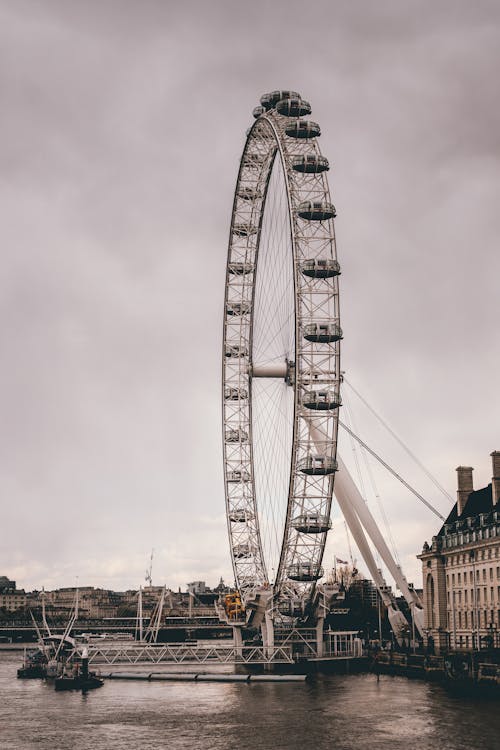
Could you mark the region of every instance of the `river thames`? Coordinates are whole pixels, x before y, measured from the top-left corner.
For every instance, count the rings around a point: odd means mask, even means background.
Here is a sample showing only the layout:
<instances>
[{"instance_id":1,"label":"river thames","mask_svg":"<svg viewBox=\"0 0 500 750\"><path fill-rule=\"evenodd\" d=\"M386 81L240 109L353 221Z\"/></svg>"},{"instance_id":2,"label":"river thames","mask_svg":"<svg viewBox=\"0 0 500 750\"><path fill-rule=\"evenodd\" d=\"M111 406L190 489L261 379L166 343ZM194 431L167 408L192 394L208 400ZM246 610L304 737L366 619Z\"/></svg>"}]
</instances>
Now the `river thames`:
<instances>
[{"instance_id":1,"label":"river thames","mask_svg":"<svg viewBox=\"0 0 500 750\"><path fill-rule=\"evenodd\" d=\"M375 675L320 676L303 683L163 683L107 681L102 688L83 696L80 692L56 693L53 687L40 680L17 680L16 673L22 653L0 653L0 749L5 750L180 750L234 750L286 748L290 750L380 750L389 748L452 750L497 750L500 746L500 715L498 698L465 698L452 695L438 684L382 675L377 683Z\"/></svg>"}]
</instances>

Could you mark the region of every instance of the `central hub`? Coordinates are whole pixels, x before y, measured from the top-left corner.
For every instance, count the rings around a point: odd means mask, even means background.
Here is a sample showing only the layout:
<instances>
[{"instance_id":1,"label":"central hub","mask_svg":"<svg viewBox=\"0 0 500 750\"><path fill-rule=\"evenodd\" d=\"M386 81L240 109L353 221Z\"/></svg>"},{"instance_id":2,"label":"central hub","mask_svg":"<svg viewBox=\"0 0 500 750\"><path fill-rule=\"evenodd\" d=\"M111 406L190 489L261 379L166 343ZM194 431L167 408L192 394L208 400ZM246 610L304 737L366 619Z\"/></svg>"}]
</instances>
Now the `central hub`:
<instances>
[{"instance_id":1,"label":"central hub","mask_svg":"<svg viewBox=\"0 0 500 750\"><path fill-rule=\"evenodd\" d=\"M249 373L252 378L268 378L283 379L288 385L293 386L295 383L295 362L286 359L285 362L279 363L255 364L249 368Z\"/></svg>"}]
</instances>

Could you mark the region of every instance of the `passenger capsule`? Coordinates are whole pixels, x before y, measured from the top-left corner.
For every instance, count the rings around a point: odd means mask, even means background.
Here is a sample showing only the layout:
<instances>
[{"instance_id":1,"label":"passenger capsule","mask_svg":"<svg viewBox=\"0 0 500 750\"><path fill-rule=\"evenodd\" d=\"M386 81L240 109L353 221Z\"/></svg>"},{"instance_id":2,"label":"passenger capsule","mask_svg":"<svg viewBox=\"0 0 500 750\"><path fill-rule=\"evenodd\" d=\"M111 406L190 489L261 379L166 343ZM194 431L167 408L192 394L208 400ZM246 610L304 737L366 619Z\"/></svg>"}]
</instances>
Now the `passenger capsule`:
<instances>
[{"instance_id":1,"label":"passenger capsule","mask_svg":"<svg viewBox=\"0 0 500 750\"><path fill-rule=\"evenodd\" d=\"M287 90L278 90L265 94L261 96L260 101L261 105L267 110L271 109L276 106L279 101L285 99L292 98L297 99L301 99L300 94L296 92Z\"/></svg>"},{"instance_id":2,"label":"passenger capsule","mask_svg":"<svg viewBox=\"0 0 500 750\"><path fill-rule=\"evenodd\" d=\"M327 158L318 154L312 153L314 154L301 155L292 157L292 167L295 171L303 173L320 173L329 170L329 163Z\"/></svg>"},{"instance_id":3,"label":"passenger capsule","mask_svg":"<svg viewBox=\"0 0 500 750\"><path fill-rule=\"evenodd\" d=\"M341 340L343 336L341 326L335 321L330 322L320 323L310 323L303 326L303 334L305 339L311 342L318 343L332 343Z\"/></svg>"},{"instance_id":4,"label":"passenger capsule","mask_svg":"<svg viewBox=\"0 0 500 750\"><path fill-rule=\"evenodd\" d=\"M337 471L337 463L335 459L327 456L316 456L310 455L298 462L298 468L303 474L314 476L328 475Z\"/></svg>"},{"instance_id":5,"label":"passenger capsule","mask_svg":"<svg viewBox=\"0 0 500 750\"><path fill-rule=\"evenodd\" d=\"M248 434L245 430L239 429L230 429L225 432L225 441L229 443L233 443L248 442Z\"/></svg>"},{"instance_id":6,"label":"passenger capsule","mask_svg":"<svg viewBox=\"0 0 500 750\"><path fill-rule=\"evenodd\" d=\"M307 139L320 136L321 132L320 125L312 121L298 120L292 120L285 125L285 133L290 137L301 139Z\"/></svg>"},{"instance_id":7,"label":"passenger capsule","mask_svg":"<svg viewBox=\"0 0 500 750\"><path fill-rule=\"evenodd\" d=\"M249 472L243 469L232 470L227 472L227 481L232 483L233 482L246 482L250 481L250 476Z\"/></svg>"},{"instance_id":8,"label":"passenger capsule","mask_svg":"<svg viewBox=\"0 0 500 750\"><path fill-rule=\"evenodd\" d=\"M248 398L248 394L246 390L242 388L232 387L226 387L224 390L224 399L228 401L236 401L245 400Z\"/></svg>"},{"instance_id":9,"label":"passenger capsule","mask_svg":"<svg viewBox=\"0 0 500 750\"><path fill-rule=\"evenodd\" d=\"M303 275L312 278L321 278L321 279L334 277L340 275L341 271L339 262L335 259L331 258L317 259L310 259L303 261L300 265L300 269Z\"/></svg>"},{"instance_id":10,"label":"passenger capsule","mask_svg":"<svg viewBox=\"0 0 500 750\"><path fill-rule=\"evenodd\" d=\"M253 514L249 511L245 509L237 509L237 508L230 511L229 516L230 521L234 523L245 523L249 521L253 520Z\"/></svg>"},{"instance_id":11,"label":"passenger capsule","mask_svg":"<svg viewBox=\"0 0 500 750\"><path fill-rule=\"evenodd\" d=\"M236 344L230 345L232 344L226 344L225 349L225 358L233 358L248 357L248 349L244 346Z\"/></svg>"},{"instance_id":12,"label":"passenger capsule","mask_svg":"<svg viewBox=\"0 0 500 750\"><path fill-rule=\"evenodd\" d=\"M250 201L258 199L262 197L262 193L258 190L250 187L241 187L238 191L238 197L243 200Z\"/></svg>"},{"instance_id":13,"label":"passenger capsule","mask_svg":"<svg viewBox=\"0 0 500 750\"><path fill-rule=\"evenodd\" d=\"M300 515L292 520L291 524L294 529L302 533L311 534L317 534L329 531L332 525L330 518L327 516L316 513L306 513Z\"/></svg>"},{"instance_id":14,"label":"passenger capsule","mask_svg":"<svg viewBox=\"0 0 500 750\"><path fill-rule=\"evenodd\" d=\"M332 390L312 390L304 393L302 397L302 405L309 409L323 411L332 410L340 407L342 402L340 394L338 394Z\"/></svg>"},{"instance_id":15,"label":"passenger capsule","mask_svg":"<svg viewBox=\"0 0 500 750\"><path fill-rule=\"evenodd\" d=\"M233 225L233 233L238 236L243 237L251 236L257 232L257 228L251 224L247 223L238 223Z\"/></svg>"},{"instance_id":16,"label":"passenger capsule","mask_svg":"<svg viewBox=\"0 0 500 750\"><path fill-rule=\"evenodd\" d=\"M254 268L254 264L250 263L242 262L232 262L228 264L228 270L230 274L239 276L248 274L253 272Z\"/></svg>"},{"instance_id":17,"label":"passenger capsule","mask_svg":"<svg viewBox=\"0 0 500 750\"><path fill-rule=\"evenodd\" d=\"M320 579L323 575L323 570L320 565L312 563L297 563L289 566L287 570L287 577L291 580L302 582L311 582Z\"/></svg>"},{"instance_id":18,"label":"passenger capsule","mask_svg":"<svg viewBox=\"0 0 500 750\"><path fill-rule=\"evenodd\" d=\"M325 221L336 217L336 210L333 204L323 201L305 201L300 203L297 209L297 212L300 218L313 221Z\"/></svg>"},{"instance_id":19,"label":"passenger capsule","mask_svg":"<svg viewBox=\"0 0 500 750\"><path fill-rule=\"evenodd\" d=\"M278 113L284 116L295 117L305 116L311 114L311 107L308 102L299 98L289 98L280 100L276 105L276 109Z\"/></svg>"},{"instance_id":20,"label":"passenger capsule","mask_svg":"<svg viewBox=\"0 0 500 750\"><path fill-rule=\"evenodd\" d=\"M249 313L251 309L251 303L246 301L238 302L231 302L229 301L226 306L226 311L228 315L232 316L236 316L245 315Z\"/></svg>"},{"instance_id":21,"label":"passenger capsule","mask_svg":"<svg viewBox=\"0 0 500 750\"><path fill-rule=\"evenodd\" d=\"M264 107L262 106L257 106L253 109L252 113L253 117L257 119L258 118L266 111Z\"/></svg>"},{"instance_id":22,"label":"passenger capsule","mask_svg":"<svg viewBox=\"0 0 500 750\"><path fill-rule=\"evenodd\" d=\"M233 554L235 558L247 558L252 556L253 552L251 545L248 543L241 543L233 546Z\"/></svg>"}]
</instances>

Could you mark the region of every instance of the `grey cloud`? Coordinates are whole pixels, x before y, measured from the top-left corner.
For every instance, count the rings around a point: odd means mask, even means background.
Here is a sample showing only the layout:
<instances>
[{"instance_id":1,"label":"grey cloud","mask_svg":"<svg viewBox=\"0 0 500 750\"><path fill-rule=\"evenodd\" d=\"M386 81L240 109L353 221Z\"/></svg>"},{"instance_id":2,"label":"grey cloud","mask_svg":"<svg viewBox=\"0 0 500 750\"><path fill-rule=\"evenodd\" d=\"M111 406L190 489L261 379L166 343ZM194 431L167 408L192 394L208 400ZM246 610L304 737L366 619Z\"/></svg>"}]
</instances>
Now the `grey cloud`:
<instances>
[{"instance_id":1,"label":"grey cloud","mask_svg":"<svg viewBox=\"0 0 500 750\"><path fill-rule=\"evenodd\" d=\"M1 396L0 485L4 517L0 570L27 586L62 585L100 575L101 585L138 585L150 547L158 548L158 575L171 585L185 584L185 578L231 576L224 529L219 419L220 337L225 254L233 190L244 135L260 93L284 85L300 90L322 127L322 148L333 164L330 179L339 215L337 226L342 267L343 365L352 379L452 492L454 466L463 461L477 466L477 483L488 481L490 451L499 447L496 384L499 363L497 299L499 271L497 243L499 105L494 94L499 60L500 13L496 3L315 2L305 12L303 3L167 2L20 2L0 4L2 122L0 126L2 261L0 271ZM439 524L379 476L404 559L409 559ZM394 447L368 425L359 424L389 457ZM398 454L395 459L418 484L414 469ZM345 550L346 542L339 533L331 544ZM412 514L412 528L404 528L405 513ZM220 519L220 527L201 519ZM408 576L417 577L416 561Z\"/></svg>"}]
</instances>

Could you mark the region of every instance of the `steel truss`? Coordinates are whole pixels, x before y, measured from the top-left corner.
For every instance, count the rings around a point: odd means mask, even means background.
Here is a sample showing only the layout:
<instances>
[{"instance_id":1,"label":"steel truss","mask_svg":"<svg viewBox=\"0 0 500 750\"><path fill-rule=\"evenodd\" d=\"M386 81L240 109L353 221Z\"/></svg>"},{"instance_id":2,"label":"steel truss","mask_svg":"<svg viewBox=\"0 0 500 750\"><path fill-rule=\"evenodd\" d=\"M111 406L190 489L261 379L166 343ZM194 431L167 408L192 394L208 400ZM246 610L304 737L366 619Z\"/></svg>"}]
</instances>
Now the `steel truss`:
<instances>
[{"instance_id":1,"label":"steel truss","mask_svg":"<svg viewBox=\"0 0 500 750\"><path fill-rule=\"evenodd\" d=\"M224 664L237 663L294 663L291 646L277 646L268 653L262 646L248 647L226 647L221 645L207 646L193 646L146 644L133 644L109 645L93 644L85 647L88 651L89 663L97 665L124 665L167 664L195 664L218 663Z\"/></svg>"}]
</instances>

